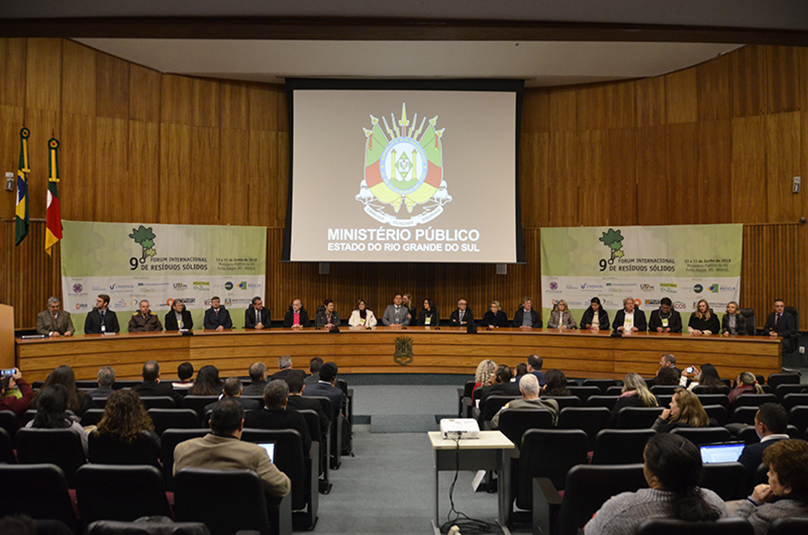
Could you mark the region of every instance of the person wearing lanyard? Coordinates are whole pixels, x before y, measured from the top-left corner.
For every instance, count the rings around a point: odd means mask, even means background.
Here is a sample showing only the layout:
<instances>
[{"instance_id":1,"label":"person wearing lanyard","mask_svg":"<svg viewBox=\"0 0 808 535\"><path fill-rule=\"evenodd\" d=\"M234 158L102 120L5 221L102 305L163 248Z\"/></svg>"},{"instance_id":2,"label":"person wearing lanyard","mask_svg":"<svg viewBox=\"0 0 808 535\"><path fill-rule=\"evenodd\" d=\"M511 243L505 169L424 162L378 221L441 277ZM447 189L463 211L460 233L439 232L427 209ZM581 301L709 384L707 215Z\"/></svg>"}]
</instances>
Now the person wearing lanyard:
<instances>
[{"instance_id":1,"label":"person wearing lanyard","mask_svg":"<svg viewBox=\"0 0 808 535\"><path fill-rule=\"evenodd\" d=\"M660 308L652 312L649 323L649 331L654 332L664 333L668 332L673 333L682 333L682 324L681 317L678 311L673 310L671 298L663 297L660 302Z\"/></svg>"},{"instance_id":2,"label":"person wearing lanyard","mask_svg":"<svg viewBox=\"0 0 808 535\"><path fill-rule=\"evenodd\" d=\"M617 312L612 326L614 330L627 334L639 331L643 332L647 330L647 324L644 312L635 307L635 303L632 297L627 297L624 301L624 309Z\"/></svg>"},{"instance_id":3,"label":"person wearing lanyard","mask_svg":"<svg viewBox=\"0 0 808 535\"><path fill-rule=\"evenodd\" d=\"M108 309L110 298L107 294L101 294L97 296L96 307L86 316L84 330L85 334L118 333L120 329L116 313Z\"/></svg>"}]
</instances>

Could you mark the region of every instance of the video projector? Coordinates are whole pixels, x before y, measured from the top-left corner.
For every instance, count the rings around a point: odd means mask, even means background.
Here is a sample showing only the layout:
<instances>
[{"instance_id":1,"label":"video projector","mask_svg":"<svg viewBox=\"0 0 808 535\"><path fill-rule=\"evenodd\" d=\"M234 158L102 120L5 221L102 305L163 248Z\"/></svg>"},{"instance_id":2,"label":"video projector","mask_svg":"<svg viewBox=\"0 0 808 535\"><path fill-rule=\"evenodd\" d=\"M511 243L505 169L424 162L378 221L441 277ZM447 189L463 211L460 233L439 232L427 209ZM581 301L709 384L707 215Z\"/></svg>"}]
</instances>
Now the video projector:
<instances>
[{"instance_id":1,"label":"video projector","mask_svg":"<svg viewBox=\"0 0 808 535\"><path fill-rule=\"evenodd\" d=\"M480 430L476 419L458 419L452 418L450 419L441 419L440 424L440 429L442 438L451 440L462 439L479 439L480 435Z\"/></svg>"}]
</instances>

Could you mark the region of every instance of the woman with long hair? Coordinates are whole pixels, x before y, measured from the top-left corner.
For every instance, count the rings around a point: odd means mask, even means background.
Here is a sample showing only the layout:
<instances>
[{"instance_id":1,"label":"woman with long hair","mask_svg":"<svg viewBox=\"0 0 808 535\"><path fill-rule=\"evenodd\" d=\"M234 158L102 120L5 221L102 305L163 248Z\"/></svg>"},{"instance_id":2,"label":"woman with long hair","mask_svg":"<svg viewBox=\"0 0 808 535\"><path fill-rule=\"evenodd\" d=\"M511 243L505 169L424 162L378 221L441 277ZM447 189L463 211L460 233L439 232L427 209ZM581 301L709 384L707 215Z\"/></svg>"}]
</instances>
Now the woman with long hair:
<instances>
[{"instance_id":1,"label":"woman with long hair","mask_svg":"<svg viewBox=\"0 0 808 535\"><path fill-rule=\"evenodd\" d=\"M687 521L714 521L727 515L726 505L722 499L712 491L698 486L703 473L703 465L699 450L693 443L681 436L672 434L659 434L650 438L645 448L643 472L649 488L618 494L606 502L584 528L585 535L633 535L643 521L650 518L669 518Z\"/></svg>"},{"instance_id":2,"label":"woman with long hair","mask_svg":"<svg viewBox=\"0 0 808 535\"><path fill-rule=\"evenodd\" d=\"M685 386L689 376L693 378L689 385L687 385L687 389L693 391L699 386L698 393L723 393L727 391L727 387L720 378L717 370L713 364L705 363L700 370L694 368L693 373L688 373L687 369L683 372L679 382L680 386Z\"/></svg>"},{"instance_id":3,"label":"woman with long hair","mask_svg":"<svg viewBox=\"0 0 808 535\"><path fill-rule=\"evenodd\" d=\"M658 407L658 400L649 390L645 381L639 374L633 373L629 373L624 378L621 397L617 401L611 412L615 415L624 407Z\"/></svg>"},{"instance_id":4,"label":"woman with long hair","mask_svg":"<svg viewBox=\"0 0 808 535\"><path fill-rule=\"evenodd\" d=\"M357 308L353 311L349 319L349 327L358 327L371 328L377 326L377 320L372 311L367 306L365 300L359 299L357 304Z\"/></svg>"},{"instance_id":5,"label":"woman with long hair","mask_svg":"<svg viewBox=\"0 0 808 535\"><path fill-rule=\"evenodd\" d=\"M431 298L426 298L424 301L423 308L420 313L418 319L418 325L422 326L439 327L439 323L440 321L438 309L435 307L434 302Z\"/></svg>"},{"instance_id":6,"label":"woman with long hair","mask_svg":"<svg viewBox=\"0 0 808 535\"><path fill-rule=\"evenodd\" d=\"M688 332L692 334L719 334L721 327L718 318L713 312L706 300L702 299L697 302L697 310L691 315L688 326Z\"/></svg>"},{"instance_id":7,"label":"woman with long hair","mask_svg":"<svg viewBox=\"0 0 808 535\"><path fill-rule=\"evenodd\" d=\"M549 369L545 375L545 384L541 393L546 396L569 396L571 393L567 385L568 381L565 375L561 370L555 369Z\"/></svg>"},{"instance_id":8,"label":"woman with long hair","mask_svg":"<svg viewBox=\"0 0 808 535\"><path fill-rule=\"evenodd\" d=\"M201 368L198 373L193 385L189 390L189 395L201 395L205 396L220 395L222 392L222 382L219 377L219 371L215 366L207 365Z\"/></svg>"},{"instance_id":9,"label":"woman with long hair","mask_svg":"<svg viewBox=\"0 0 808 535\"><path fill-rule=\"evenodd\" d=\"M79 423L77 417L66 414L69 397L69 393L66 387L58 382L41 388L37 395L38 404L36 416L25 425L29 428L52 429L68 428L79 434L85 458L88 452L88 438L87 433Z\"/></svg>"},{"instance_id":10,"label":"woman with long hair","mask_svg":"<svg viewBox=\"0 0 808 535\"><path fill-rule=\"evenodd\" d=\"M157 464L160 448L160 439L155 432L153 423L137 393L132 390L125 389L116 391L108 398L103 416L91 438L91 462L109 462L108 458L95 460L94 455L96 440L104 442L104 453L109 452L111 448L117 448L123 450L128 446L132 446L137 442L144 442L144 449L149 450L153 464Z\"/></svg>"},{"instance_id":11,"label":"woman with long hair","mask_svg":"<svg viewBox=\"0 0 808 535\"><path fill-rule=\"evenodd\" d=\"M80 390L76 386L75 374L71 367L66 365L61 365L50 372L43 384L43 388L35 395L32 404L33 408L38 408L38 399L44 387L59 384L64 386L68 397L67 408L80 418L85 413L87 409L94 406L91 396Z\"/></svg>"},{"instance_id":12,"label":"woman with long hair","mask_svg":"<svg viewBox=\"0 0 808 535\"><path fill-rule=\"evenodd\" d=\"M707 427L711 425L710 421L700 401L696 395L687 389L679 388L674 393L669 408L663 410L662 414L657 418L652 427L655 430L659 433L666 433L677 427Z\"/></svg>"},{"instance_id":13,"label":"woman with long hair","mask_svg":"<svg viewBox=\"0 0 808 535\"><path fill-rule=\"evenodd\" d=\"M772 522L778 518L787 517L808 517L808 442L798 439L779 440L766 449L763 456L763 463L768 469L768 484L757 485L749 498L741 503L734 514L747 519L752 525L756 535L766 535Z\"/></svg>"},{"instance_id":14,"label":"woman with long hair","mask_svg":"<svg viewBox=\"0 0 808 535\"><path fill-rule=\"evenodd\" d=\"M739 303L732 301L726 305L726 313L723 317L721 330L723 335L727 336L732 335L746 335L747 333L746 319L740 312Z\"/></svg>"},{"instance_id":15,"label":"woman with long hair","mask_svg":"<svg viewBox=\"0 0 808 535\"><path fill-rule=\"evenodd\" d=\"M478 364L475 375L475 384L472 390L472 399L474 399L474 394L477 389L492 383L495 378L495 374L497 367L496 363L490 359L484 359Z\"/></svg>"},{"instance_id":16,"label":"woman with long hair","mask_svg":"<svg viewBox=\"0 0 808 535\"><path fill-rule=\"evenodd\" d=\"M760 394L766 393L758 383L756 376L752 373L744 370L737 378L735 382L735 387L728 395L730 412L734 407L735 401L737 397L745 393Z\"/></svg>"},{"instance_id":17,"label":"woman with long hair","mask_svg":"<svg viewBox=\"0 0 808 535\"><path fill-rule=\"evenodd\" d=\"M597 297L592 297L589 308L586 309L581 320L581 329L605 330L609 330L610 326L608 314L602 307L601 300Z\"/></svg>"},{"instance_id":18,"label":"woman with long hair","mask_svg":"<svg viewBox=\"0 0 808 535\"><path fill-rule=\"evenodd\" d=\"M548 323L548 328L569 329L577 329L577 324L570 311L566 300L562 299L557 302L552 311Z\"/></svg>"}]
</instances>

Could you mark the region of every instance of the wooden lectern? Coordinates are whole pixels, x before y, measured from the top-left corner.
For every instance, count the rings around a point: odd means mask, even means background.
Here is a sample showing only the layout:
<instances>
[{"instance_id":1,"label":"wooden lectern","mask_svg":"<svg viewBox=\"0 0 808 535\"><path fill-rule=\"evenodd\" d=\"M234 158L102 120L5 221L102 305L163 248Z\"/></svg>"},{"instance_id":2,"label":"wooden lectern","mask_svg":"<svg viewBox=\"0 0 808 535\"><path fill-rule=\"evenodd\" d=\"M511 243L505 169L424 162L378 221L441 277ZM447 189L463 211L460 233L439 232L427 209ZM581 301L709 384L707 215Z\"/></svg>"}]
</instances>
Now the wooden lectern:
<instances>
[{"instance_id":1,"label":"wooden lectern","mask_svg":"<svg viewBox=\"0 0 808 535\"><path fill-rule=\"evenodd\" d=\"M14 318L13 307L6 305L0 304L0 368L11 368L16 367L15 350L14 323Z\"/></svg>"}]
</instances>

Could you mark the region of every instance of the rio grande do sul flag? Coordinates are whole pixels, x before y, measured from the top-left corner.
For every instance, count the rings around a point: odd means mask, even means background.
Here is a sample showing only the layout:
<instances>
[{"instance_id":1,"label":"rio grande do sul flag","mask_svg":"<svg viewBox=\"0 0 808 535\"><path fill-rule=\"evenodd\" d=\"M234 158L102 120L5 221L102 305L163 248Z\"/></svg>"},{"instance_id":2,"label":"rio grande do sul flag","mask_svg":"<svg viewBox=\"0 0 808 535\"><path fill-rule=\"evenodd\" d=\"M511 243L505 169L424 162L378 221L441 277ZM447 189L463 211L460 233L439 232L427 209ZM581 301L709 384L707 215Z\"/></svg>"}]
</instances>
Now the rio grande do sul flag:
<instances>
[{"instance_id":1,"label":"rio grande do sul flag","mask_svg":"<svg viewBox=\"0 0 808 535\"><path fill-rule=\"evenodd\" d=\"M60 203L58 191L59 178L58 165L58 153L59 143L57 139L51 138L49 141L49 171L47 201L46 232L45 237L45 249L48 255L52 255L52 248L63 237L60 207Z\"/></svg>"}]
</instances>

